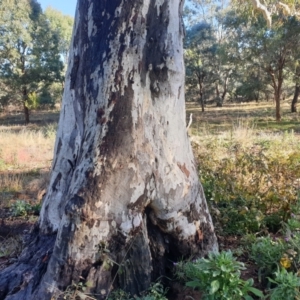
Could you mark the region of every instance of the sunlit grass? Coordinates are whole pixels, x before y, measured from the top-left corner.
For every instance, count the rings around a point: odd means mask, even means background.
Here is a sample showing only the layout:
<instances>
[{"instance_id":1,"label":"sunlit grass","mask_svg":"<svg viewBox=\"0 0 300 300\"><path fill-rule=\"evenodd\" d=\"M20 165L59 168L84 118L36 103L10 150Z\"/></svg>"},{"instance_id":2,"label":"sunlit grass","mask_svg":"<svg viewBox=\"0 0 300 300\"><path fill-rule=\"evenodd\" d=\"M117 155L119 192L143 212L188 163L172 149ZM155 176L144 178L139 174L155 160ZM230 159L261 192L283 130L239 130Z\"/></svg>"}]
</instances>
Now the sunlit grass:
<instances>
[{"instance_id":1,"label":"sunlit grass","mask_svg":"<svg viewBox=\"0 0 300 300\"><path fill-rule=\"evenodd\" d=\"M23 189L24 177L24 175L20 174L14 174L4 173L0 173L0 192L17 192Z\"/></svg>"},{"instance_id":2,"label":"sunlit grass","mask_svg":"<svg viewBox=\"0 0 300 300\"><path fill-rule=\"evenodd\" d=\"M194 151L199 167L201 180L209 204L222 212L214 221L220 226L215 226L230 234L243 234L249 232L255 232L265 227L278 230L282 221L286 220L292 208L300 199L300 135L293 130L288 130L275 131L258 129L256 123L248 119L238 119L226 124L227 130L218 130L203 126L201 130L194 130L191 139L194 145Z\"/></svg>"},{"instance_id":3,"label":"sunlit grass","mask_svg":"<svg viewBox=\"0 0 300 300\"><path fill-rule=\"evenodd\" d=\"M50 166L53 154L53 150L56 128L52 125L47 127L43 127L40 129L33 129L25 127L15 126L7 127L9 126L4 126L0 127L0 171L9 170L30 170L36 168L47 168Z\"/></svg>"}]
</instances>

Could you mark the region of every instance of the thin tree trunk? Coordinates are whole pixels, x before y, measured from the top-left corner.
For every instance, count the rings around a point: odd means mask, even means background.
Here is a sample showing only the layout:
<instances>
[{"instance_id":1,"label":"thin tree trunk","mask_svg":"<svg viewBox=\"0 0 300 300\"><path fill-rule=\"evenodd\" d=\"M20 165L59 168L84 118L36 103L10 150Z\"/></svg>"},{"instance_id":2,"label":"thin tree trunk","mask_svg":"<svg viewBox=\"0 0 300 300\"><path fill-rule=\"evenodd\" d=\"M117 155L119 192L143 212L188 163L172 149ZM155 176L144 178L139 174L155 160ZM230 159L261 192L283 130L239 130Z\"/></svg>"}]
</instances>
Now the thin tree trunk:
<instances>
[{"instance_id":1,"label":"thin tree trunk","mask_svg":"<svg viewBox=\"0 0 300 300\"><path fill-rule=\"evenodd\" d=\"M223 92L221 97L222 105L223 107L223 103L224 103L227 92L227 88L229 77L230 76L226 76L224 83Z\"/></svg>"},{"instance_id":2,"label":"thin tree trunk","mask_svg":"<svg viewBox=\"0 0 300 300\"><path fill-rule=\"evenodd\" d=\"M203 81L204 75L201 76L201 75L198 76L199 92L200 99L201 109L203 113L205 110L204 102L203 93Z\"/></svg>"},{"instance_id":3,"label":"thin tree trunk","mask_svg":"<svg viewBox=\"0 0 300 300\"><path fill-rule=\"evenodd\" d=\"M215 87L216 87L217 102L216 105L218 107L222 107L222 100L220 95L219 86L217 82Z\"/></svg>"},{"instance_id":4,"label":"thin tree trunk","mask_svg":"<svg viewBox=\"0 0 300 300\"><path fill-rule=\"evenodd\" d=\"M274 97L275 103L275 107L276 121L280 121L281 119L281 115L280 100L280 95L278 91L276 91Z\"/></svg>"},{"instance_id":5,"label":"thin tree trunk","mask_svg":"<svg viewBox=\"0 0 300 300\"><path fill-rule=\"evenodd\" d=\"M295 89L293 99L291 105L291 111L292 113L296 113L297 111L297 107L298 99L300 92L300 85L299 83L295 85Z\"/></svg>"},{"instance_id":6,"label":"thin tree trunk","mask_svg":"<svg viewBox=\"0 0 300 300\"><path fill-rule=\"evenodd\" d=\"M279 73L277 81L274 74L275 73L271 70L273 69L270 69L269 73L271 77L272 82L272 86L274 90L274 95L275 109L275 113L276 121L280 121L281 119L281 113L280 102L282 87L283 80L282 75L282 71L279 70Z\"/></svg>"},{"instance_id":7,"label":"thin tree trunk","mask_svg":"<svg viewBox=\"0 0 300 300\"><path fill-rule=\"evenodd\" d=\"M41 211L39 223L33 235L34 240L24 252L19 262L0 273L0 299L50 299L60 293L73 282L89 282L88 292L98 294L99 299L105 299L113 287L120 287L133 294L137 294L149 287L151 281L168 273L173 262L186 257L205 255L209 251L217 251L217 244L212 223L198 175L185 126L184 75L182 40L183 31L181 13L183 3L179 0L106 1L90 0L79 0L75 21L72 44L56 143L50 184Z\"/></svg>"},{"instance_id":8,"label":"thin tree trunk","mask_svg":"<svg viewBox=\"0 0 300 300\"><path fill-rule=\"evenodd\" d=\"M276 113L276 121L280 121L281 119L281 111L280 104L282 89L283 78L282 73L282 69L280 69L279 72L277 88L275 91L275 95Z\"/></svg>"},{"instance_id":9,"label":"thin tree trunk","mask_svg":"<svg viewBox=\"0 0 300 300\"><path fill-rule=\"evenodd\" d=\"M27 94L27 90L25 86L23 89L23 96L22 94L23 98L23 107L25 122L25 124L29 124L30 120L29 113L29 109L27 105L26 106L26 101L28 96Z\"/></svg>"}]
</instances>

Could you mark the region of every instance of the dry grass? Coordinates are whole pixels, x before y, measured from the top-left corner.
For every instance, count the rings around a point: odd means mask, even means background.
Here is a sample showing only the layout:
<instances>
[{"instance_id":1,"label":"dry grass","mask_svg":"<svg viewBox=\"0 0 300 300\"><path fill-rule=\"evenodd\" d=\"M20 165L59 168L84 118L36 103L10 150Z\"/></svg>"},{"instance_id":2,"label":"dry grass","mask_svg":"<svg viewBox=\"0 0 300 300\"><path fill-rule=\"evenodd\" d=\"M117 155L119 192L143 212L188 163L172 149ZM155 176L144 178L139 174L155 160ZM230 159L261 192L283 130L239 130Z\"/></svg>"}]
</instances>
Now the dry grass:
<instances>
[{"instance_id":1,"label":"dry grass","mask_svg":"<svg viewBox=\"0 0 300 300\"><path fill-rule=\"evenodd\" d=\"M192 127L194 135L199 135L207 131L210 133L217 134L223 131L231 131L233 124L237 123L241 120L249 124L257 130L262 130L266 132L278 132L294 130L295 132L300 133L300 113L290 113L290 101L282 102L281 108L282 118L281 122L275 122L275 112L274 103L270 101L270 102L251 103L243 104L226 104L223 108L218 108L214 106L207 106L206 110L203 114L198 103L187 103L187 118L189 118L189 114L193 112L193 121Z\"/></svg>"},{"instance_id":2,"label":"dry grass","mask_svg":"<svg viewBox=\"0 0 300 300\"><path fill-rule=\"evenodd\" d=\"M38 204L42 199L49 181L49 171L51 166L53 155L53 151L56 132L56 124L52 125L47 125L39 127L35 125L26 126L11 125L13 126L0 126L0 217L6 217L8 209L18 200L26 201L31 204Z\"/></svg>"},{"instance_id":3,"label":"dry grass","mask_svg":"<svg viewBox=\"0 0 300 300\"><path fill-rule=\"evenodd\" d=\"M18 235L16 236L4 238L0 236L0 258L3 257L14 257L18 256L21 252L23 248L23 246L22 235Z\"/></svg>"},{"instance_id":4,"label":"dry grass","mask_svg":"<svg viewBox=\"0 0 300 300\"><path fill-rule=\"evenodd\" d=\"M55 136L55 132L54 127L47 128L47 127L37 130L33 130L27 127L11 126L13 127L2 126L0 129L0 171L27 170L49 168L53 154L53 148Z\"/></svg>"},{"instance_id":5,"label":"dry grass","mask_svg":"<svg viewBox=\"0 0 300 300\"><path fill-rule=\"evenodd\" d=\"M265 130L257 128L256 125L248 120L239 119L227 125L230 129L222 131L211 130L211 127L203 127L202 131L194 130L192 136L190 137L191 141L199 146L198 150L209 155L213 154L214 158L224 159L229 155L228 150L228 144L234 145L238 145L244 149L252 149L259 146L265 148L264 154L271 158L282 158L287 157L292 153L300 152L300 134L295 132L294 130L278 132L279 131Z\"/></svg>"},{"instance_id":6,"label":"dry grass","mask_svg":"<svg viewBox=\"0 0 300 300\"><path fill-rule=\"evenodd\" d=\"M4 173L0 174L0 191L7 192L17 192L21 190L23 190L24 175L22 174L17 174Z\"/></svg>"}]
</instances>

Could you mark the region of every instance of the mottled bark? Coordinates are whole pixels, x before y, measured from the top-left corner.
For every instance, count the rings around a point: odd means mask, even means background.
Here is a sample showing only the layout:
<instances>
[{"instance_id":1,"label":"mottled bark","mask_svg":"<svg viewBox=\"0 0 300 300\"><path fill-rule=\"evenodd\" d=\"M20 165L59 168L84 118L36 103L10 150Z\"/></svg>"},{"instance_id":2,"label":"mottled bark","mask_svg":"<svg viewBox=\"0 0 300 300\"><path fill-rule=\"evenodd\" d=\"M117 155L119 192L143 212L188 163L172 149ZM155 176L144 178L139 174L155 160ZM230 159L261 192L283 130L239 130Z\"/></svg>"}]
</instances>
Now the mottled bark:
<instances>
[{"instance_id":1,"label":"mottled bark","mask_svg":"<svg viewBox=\"0 0 300 300\"><path fill-rule=\"evenodd\" d=\"M25 281L19 262L0 275L0 299L48 299L64 290L73 280L93 283L88 292L97 294L104 299L112 288L118 286L135 295L148 287L151 281L168 272L173 261L187 257L204 255L209 251L218 249L216 239L202 188L198 180L198 175L185 126L184 72L182 42L183 28L181 13L183 3L179 0L159 0L113 1L79 0L73 34L73 38L56 143L50 185L42 207L38 228L35 233L36 238L25 252L35 250L34 256L27 255L21 268L27 272ZM49 240L46 251L44 244L38 242L49 237L54 240ZM15 273L20 275L12 283Z\"/></svg>"}]
</instances>

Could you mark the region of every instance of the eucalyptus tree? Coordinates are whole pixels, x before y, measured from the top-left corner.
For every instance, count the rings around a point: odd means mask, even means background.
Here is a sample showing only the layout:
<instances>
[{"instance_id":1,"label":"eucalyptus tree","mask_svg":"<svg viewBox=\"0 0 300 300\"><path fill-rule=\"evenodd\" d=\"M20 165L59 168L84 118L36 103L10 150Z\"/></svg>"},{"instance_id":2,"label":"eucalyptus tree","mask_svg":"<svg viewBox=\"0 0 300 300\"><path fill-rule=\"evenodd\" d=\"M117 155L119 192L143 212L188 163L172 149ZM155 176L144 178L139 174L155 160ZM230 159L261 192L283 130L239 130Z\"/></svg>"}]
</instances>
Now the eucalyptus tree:
<instances>
[{"instance_id":1,"label":"eucalyptus tree","mask_svg":"<svg viewBox=\"0 0 300 300\"><path fill-rule=\"evenodd\" d=\"M298 0L285 0L281 1L277 0L232 0L232 4L237 8L246 12L253 14L253 10L262 14L267 23L267 25L270 29L272 26L273 18L280 14L280 13L286 16L294 17L299 18L300 16L300 4Z\"/></svg>"},{"instance_id":2,"label":"eucalyptus tree","mask_svg":"<svg viewBox=\"0 0 300 300\"><path fill-rule=\"evenodd\" d=\"M280 18L277 24L273 20L273 25L271 29L260 31L257 42L253 49L255 54L259 52L262 58L262 68L268 75L270 79L270 83L274 91L274 99L276 106L276 119L278 122L281 118L281 110L280 108L283 84L288 74L286 72L289 64L294 63L295 59L295 55L300 46L300 28L299 23L293 16L285 19Z\"/></svg>"},{"instance_id":3,"label":"eucalyptus tree","mask_svg":"<svg viewBox=\"0 0 300 300\"><path fill-rule=\"evenodd\" d=\"M29 110L36 102L37 94L47 88L53 82L61 80L62 63L60 60L58 47L59 43L58 36L52 32L38 2L34 0L1 0L0 5L0 79L4 88L1 102L10 102L22 104L24 110L25 122L29 123Z\"/></svg>"},{"instance_id":4,"label":"eucalyptus tree","mask_svg":"<svg viewBox=\"0 0 300 300\"><path fill-rule=\"evenodd\" d=\"M262 94L268 94L268 82L266 73L262 68L261 62L262 58L259 54L255 55L251 52L250 42L253 38L253 33L250 29L251 23L246 15L234 9L231 9L227 11L223 21L228 37L227 41L230 45L231 51L231 60L234 67L234 71L232 75L232 79L235 83L235 84L232 90L232 100L254 100L258 101Z\"/></svg>"},{"instance_id":5,"label":"eucalyptus tree","mask_svg":"<svg viewBox=\"0 0 300 300\"><path fill-rule=\"evenodd\" d=\"M205 84L207 92L209 89L211 98L214 94L218 106L222 106L228 90L229 81L233 73L234 65L231 59L232 53L232 48L227 40L228 36L223 25L223 20L224 14L228 6L228 1L220 0L218 1L190 0L189 11L191 17L186 17L187 21L186 55L187 69L187 82L191 84L195 87L197 85L200 92L200 100L202 103L202 111L203 109L203 89ZM196 76L193 79L192 75Z\"/></svg>"},{"instance_id":6,"label":"eucalyptus tree","mask_svg":"<svg viewBox=\"0 0 300 300\"><path fill-rule=\"evenodd\" d=\"M201 105L202 112L206 111L205 110L205 98L204 94L206 89L208 89L214 76L212 70L211 61L214 57L216 50L215 42L215 38L213 34L212 29L210 25L206 23L198 23L198 24L187 30L185 41L185 52L186 74L186 83L189 91L192 90L198 90L198 98Z\"/></svg>"},{"instance_id":7,"label":"eucalyptus tree","mask_svg":"<svg viewBox=\"0 0 300 300\"><path fill-rule=\"evenodd\" d=\"M0 274L0 299L53 299L71 284L88 283L86 293L97 294L98 299L107 299L112 288L118 286L133 294L137 294L149 287L151 281L166 274L176 260L186 257L203 255L212 250L217 251L216 238L190 145L185 123L183 44L182 0L148 0L116 1L78 0L61 113L56 141L50 184L42 206L39 222L31 236L31 240L18 261Z\"/></svg>"},{"instance_id":8,"label":"eucalyptus tree","mask_svg":"<svg viewBox=\"0 0 300 300\"><path fill-rule=\"evenodd\" d=\"M74 20L74 18L68 15L63 14L61 11L55 9L50 6L51 7L47 7L45 11L45 15L49 23L51 30L57 34L59 39L59 51L62 56L63 56L63 60L66 67L68 61L68 57L71 39Z\"/></svg>"},{"instance_id":9,"label":"eucalyptus tree","mask_svg":"<svg viewBox=\"0 0 300 300\"><path fill-rule=\"evenodd\" d=\"M281 120L281 108L280 110L282 91L285 79L288 77L289 72L288 68L291 64L294 65L298 56L300 28L299 22L295 16L286 16L284 12L280 10L272 16L272 27L269 27L262 14L254 16L248 13L245 8L250 4L245 3L240 8L235 10L235 14L239 16L240 19L244 19L243 28L239 37L239 41L235 41L241 45L242 58L247 66L255 66L259 72L260 76L265 79L260 81L263 82L266 80L273 89L274 99L276 106L276 120ZM234 24L228 25L233 27ZM266 74L263 77L262 73Z\"/></svg>"}]
</instances>

